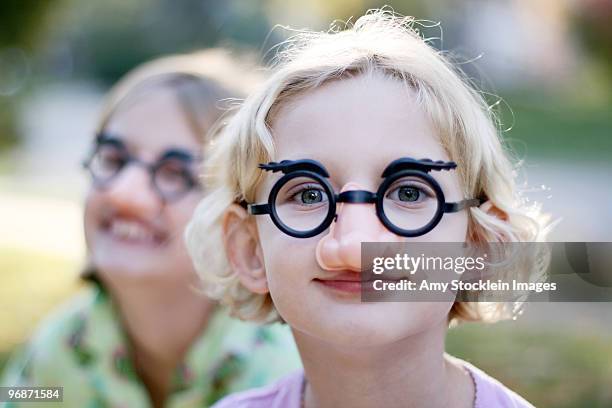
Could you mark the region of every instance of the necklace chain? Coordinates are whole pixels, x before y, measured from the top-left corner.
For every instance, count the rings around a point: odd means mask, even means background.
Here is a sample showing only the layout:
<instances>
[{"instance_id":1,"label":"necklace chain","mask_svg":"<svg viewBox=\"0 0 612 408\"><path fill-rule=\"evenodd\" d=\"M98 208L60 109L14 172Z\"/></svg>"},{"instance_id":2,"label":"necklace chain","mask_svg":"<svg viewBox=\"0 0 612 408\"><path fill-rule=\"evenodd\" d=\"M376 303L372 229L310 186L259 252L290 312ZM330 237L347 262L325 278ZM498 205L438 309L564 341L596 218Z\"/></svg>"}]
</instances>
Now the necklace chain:
<instances>
[{"instance_id":1,"label":"necklace chain","mask_svg":"<svg viewBox=\"0 0 612 408\"><path fill-rule=\"evenodd\" d=\"M303 375L302 384L301 383L300 402L300 408L305 408L305 396L307 381L305 375Z\"/></svg>"}]
</instances>

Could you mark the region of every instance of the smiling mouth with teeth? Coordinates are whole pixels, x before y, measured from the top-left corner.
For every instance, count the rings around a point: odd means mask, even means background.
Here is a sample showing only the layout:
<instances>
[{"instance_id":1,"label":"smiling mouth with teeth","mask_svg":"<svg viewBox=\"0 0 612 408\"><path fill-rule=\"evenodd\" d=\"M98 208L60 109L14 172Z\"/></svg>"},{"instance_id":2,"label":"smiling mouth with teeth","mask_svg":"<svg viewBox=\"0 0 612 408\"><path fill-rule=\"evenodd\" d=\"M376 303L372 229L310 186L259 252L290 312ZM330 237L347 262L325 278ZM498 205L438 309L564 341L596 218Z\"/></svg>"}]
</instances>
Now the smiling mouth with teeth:
<instances>
[{"instance_id":1,"label":"smiling mouth with teeth","mask_svg":"<svg viewBox=\"0 0 612 408\"><path fill-rule=\"evenodd\" d=\"M149 226L139 221L121 218L111 218L102 223L102 229L114 238L121 241L135 244L152 245L162 245L166 240L165 235L155 230Z\"/></svg>"}]
</instances>

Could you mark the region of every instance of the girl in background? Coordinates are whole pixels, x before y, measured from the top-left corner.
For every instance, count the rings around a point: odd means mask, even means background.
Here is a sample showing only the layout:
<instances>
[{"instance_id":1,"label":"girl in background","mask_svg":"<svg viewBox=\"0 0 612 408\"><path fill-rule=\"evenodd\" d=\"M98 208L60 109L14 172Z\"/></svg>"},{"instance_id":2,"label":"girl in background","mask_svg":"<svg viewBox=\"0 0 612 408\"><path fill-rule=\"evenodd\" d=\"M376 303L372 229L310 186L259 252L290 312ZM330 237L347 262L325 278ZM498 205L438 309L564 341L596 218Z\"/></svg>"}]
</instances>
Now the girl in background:
<instances>
[{"instance_id":1,"label":"girl in background","mask_svg":"<svg viewBox=\"0 0 612 408\"><path fill-rule=\"evenodd\" d=\"M279 326L264 329L231 319L198 290L200 285L183 243L183 230L204 190L198 179L201 161L207 152L209 130L219 121L230 98L240 97L258 81L257 76L222 50L210 50L193 54L167 57L144 64L128 74L109 93L90 155L84 163L93 180L85 200L84 222L89 261L85 277L94 284L43 323L24 351L13 359L6 371L3 386L64 386L63 407L207 407L226 393L264 384L300 365L289 331Z\"/></svg>"}]
</instances>

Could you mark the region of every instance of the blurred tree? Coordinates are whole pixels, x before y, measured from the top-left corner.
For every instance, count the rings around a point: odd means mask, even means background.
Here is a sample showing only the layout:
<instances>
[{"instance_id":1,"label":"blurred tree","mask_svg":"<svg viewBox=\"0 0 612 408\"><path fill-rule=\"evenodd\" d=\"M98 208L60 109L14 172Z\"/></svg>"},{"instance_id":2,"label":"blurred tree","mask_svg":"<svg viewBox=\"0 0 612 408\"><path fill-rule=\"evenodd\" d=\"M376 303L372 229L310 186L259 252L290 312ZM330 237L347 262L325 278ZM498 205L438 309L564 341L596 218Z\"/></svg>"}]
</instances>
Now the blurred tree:
<instances>
[{"instance_id":1,"label":"blurred tree","mask_svg":"<svg viewBox=\"0 0 612 408\"><path fill-rule=\"evenodd\" d=\"M0 151L14 144L17 139L16 119L15 118L20 91L23 87L28 73L27 57L36 45L40 31L41 23L50 7L56 3L52 0L3 0L0 4Z\"/></svg>"},{"instance_id":2,"label":"blurred tree","mask_svg":"<svg viewBox=\"0 0 612 408\"><path fill-rule=\"evenodd\" d=\"M575 17L576 27L582 40L589 52L591 52L605 68L609 77L612 77L612 23L612 1L608 0L587 0L576 4L576 10Z\"/></svg>"},{"instance_id":3,"label":"blurred tree","mask_svg":"<svg viewBox=\"0 0 612 408\"><path fill-rule=\"evenodd\" d=\"M347 19L352 16L359 16L371 8L381 7L389 1L367 0L282 0L183 0L179 2L172 0L108 0L104 2L84 2L77 0L64 0L55 12L55 19L49 26L48 50L54 62L48 66L62 65L61 59L65 59L67 49L72 65L70 71L61 70L64 75L98 79L109 85L130 69L142 62L163 54L183 52L199 48L223 45L241 49L266 49L284 38L289 33L271 29L275 24L307 26L324 30L332 19ZM391 2L397 12L424 17L423 12L428 11L422 0L399 0Z\"/></svg>"},{"instance_id":4,"label":"blurred tree","mask_svg":"<svg viewBox=\"0 0 612 408\"><path fill-rule=\"evenodd\" d=\"M64 3L63 10L56 10L54 23L49 27L48 56L58 64L58 59L70 57L72 66L68 72L62 71L66 75L100 80L109 86L129 70L140 63L163 54L184 52L200 48L229 44L239 48L258 46L271 29L264 11L264 0L243 1L237 0L183 0L179 3L172 0L137 0L125 1L111 0L93 3L71 0Z\"/></svg>"},{"instance_id":5,"label":"blurred tree","mask_svg":"<svg viewBox=\"0 0 612 408\"><path fill-rule=\"evenodd\" d=\"M57 3L53 0L3 0L0 4L0 46L2 47L19 45L17 46L31 47L35 45L39 28L41 27L41 23L49 8Z\"/></svg>"}]
</instances>

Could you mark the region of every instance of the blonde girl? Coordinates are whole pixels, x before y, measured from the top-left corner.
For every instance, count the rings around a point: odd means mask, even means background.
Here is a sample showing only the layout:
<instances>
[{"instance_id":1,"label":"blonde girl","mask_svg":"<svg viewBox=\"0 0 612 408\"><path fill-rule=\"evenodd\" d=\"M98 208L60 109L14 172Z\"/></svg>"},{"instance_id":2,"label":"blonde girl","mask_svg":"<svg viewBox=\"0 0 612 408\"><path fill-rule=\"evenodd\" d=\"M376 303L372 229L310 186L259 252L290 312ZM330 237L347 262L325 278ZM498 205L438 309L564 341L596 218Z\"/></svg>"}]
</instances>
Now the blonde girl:
<instances>
[{"instance_id":1,"label":"blonde girl","mask_svg":"<svg viewBox=\"0 0 612 408\"><path fill-rule=\"evenodd\" d=\"M187 229L188 250L211 295L229 306L235 315L243 319L270 322L281 319L290 325L305 368L269 387L231 396L218 404L222 407L530 407L528 402L472 365L445 354L444 344L449 322L496 320L507 310L501 303L490 309L478 302L360 302L361 242L465 242L532 241L542 239L542 226L538 213L524 207L517 195L511 164L485 101L443 56L422 40L416 21L384 10L370 12L345 28L326 33L304 32L289 41L268 81L248 97L215 144L208 166L210 190L198 207ZM427 219L391 217L396 208L425 208L442 193L445 211ZM429 174L409 182L393 180L383 197L373 194L400 170Z\"/></svg>"}]
</instances>

